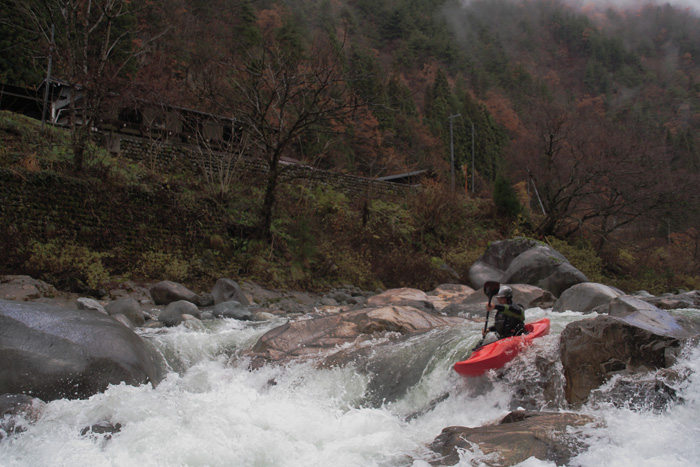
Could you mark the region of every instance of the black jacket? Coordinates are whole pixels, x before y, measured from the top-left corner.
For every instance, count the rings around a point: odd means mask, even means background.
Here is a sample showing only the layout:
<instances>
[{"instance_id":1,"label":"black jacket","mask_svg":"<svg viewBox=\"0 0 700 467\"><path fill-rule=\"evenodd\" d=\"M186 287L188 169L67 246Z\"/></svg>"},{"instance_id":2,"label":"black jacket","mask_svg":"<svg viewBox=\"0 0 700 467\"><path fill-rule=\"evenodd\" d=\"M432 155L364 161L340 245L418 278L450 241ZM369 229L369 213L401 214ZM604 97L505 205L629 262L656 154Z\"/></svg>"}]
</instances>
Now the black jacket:
<instances>
[{"instance_id":1,"label":"black jacket","mask_svg":"<svg viewBox=\"0 0 700 467\"><path fill-rule=\"evenodd\" d=\"M506 305L497 304L494 309L497 311L495 318L495 325L488 328L488 331L495 332L502 338L514 336L523 334L525 331L524 324L525 316L523 306L518 304L504 304Z\"/></svg>"}]
</instances>

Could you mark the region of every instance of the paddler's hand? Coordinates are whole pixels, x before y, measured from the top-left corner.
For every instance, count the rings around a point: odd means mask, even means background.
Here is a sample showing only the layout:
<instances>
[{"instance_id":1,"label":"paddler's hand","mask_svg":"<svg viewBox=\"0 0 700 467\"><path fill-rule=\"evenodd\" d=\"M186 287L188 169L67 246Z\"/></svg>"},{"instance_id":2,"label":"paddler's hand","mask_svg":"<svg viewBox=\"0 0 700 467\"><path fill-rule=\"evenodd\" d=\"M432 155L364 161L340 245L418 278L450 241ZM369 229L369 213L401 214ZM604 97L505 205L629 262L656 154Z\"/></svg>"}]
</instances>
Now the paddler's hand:
<instances>
[{"instance_id":1,"label":"paddler's hand","mask_svg":"<svg viewBox=\"0 0 700 467\"><path fill-rule=\"evenodd\" d=\"M495 307L495 305L490 303L487 303L486 307L487 311L492 311Z\"/></svg>"}]
</instances>

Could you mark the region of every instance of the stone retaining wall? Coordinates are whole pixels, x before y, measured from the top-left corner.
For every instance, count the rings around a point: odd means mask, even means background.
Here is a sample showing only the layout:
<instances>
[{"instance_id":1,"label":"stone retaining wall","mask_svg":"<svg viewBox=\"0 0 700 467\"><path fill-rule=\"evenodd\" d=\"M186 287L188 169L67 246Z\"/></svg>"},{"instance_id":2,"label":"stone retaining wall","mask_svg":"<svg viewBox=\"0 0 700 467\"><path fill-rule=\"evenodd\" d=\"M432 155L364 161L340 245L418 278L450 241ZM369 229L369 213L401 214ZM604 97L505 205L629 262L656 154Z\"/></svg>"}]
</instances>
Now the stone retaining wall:
<instances>
[{"instance_id":1,"label":"stone retaining wall","mask_svg":"<svg viewBox=\"0 0 700 467\"><path fill-rule=\"evenodd\" d=\"M210 165L216 157L234 157L219 153L202 154L192 146L169 141L163 142L151 141L142 138L125 136L120 134L105 135L105 145L113 152L143 164L149 168L166 171L190 172L194 174L201 173L202 167ZM416 189L408 185L368 179L356 176L320 170L305 165L289 164L284 166L282 178L287 180L300 179L316 184L326 185L353 198L362 197L392 199L404 199ZM267 174L267 165L263 160L243 157L237 161L237 169L249 174L262 175Z\"/></svg>"}]
</instances>

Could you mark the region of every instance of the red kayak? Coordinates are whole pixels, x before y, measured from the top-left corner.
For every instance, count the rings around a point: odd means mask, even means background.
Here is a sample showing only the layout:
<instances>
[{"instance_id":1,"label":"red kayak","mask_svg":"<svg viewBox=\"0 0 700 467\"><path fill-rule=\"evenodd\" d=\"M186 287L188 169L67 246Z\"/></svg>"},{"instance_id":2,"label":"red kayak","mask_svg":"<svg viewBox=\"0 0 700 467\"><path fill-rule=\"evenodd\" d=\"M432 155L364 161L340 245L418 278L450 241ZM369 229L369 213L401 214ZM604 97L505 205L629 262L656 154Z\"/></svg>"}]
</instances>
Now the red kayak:
<instances>
[{"instance_id":1,"label":"red kayak","mask_svg":"<svg viewBox=\"0 0 700 467\"><path fill-rule=\"evenodd\" d=\"M525 325L527 334L501 339L486 345L473 352L467 360L461 361L454 364L454 369L460 374L466 376L479 376L491 369L499 368L517 356L519 352L532 342L535 338L547 335L550 330L550 319L544 318L535 322Z\"/></svg>"}]
</instances>

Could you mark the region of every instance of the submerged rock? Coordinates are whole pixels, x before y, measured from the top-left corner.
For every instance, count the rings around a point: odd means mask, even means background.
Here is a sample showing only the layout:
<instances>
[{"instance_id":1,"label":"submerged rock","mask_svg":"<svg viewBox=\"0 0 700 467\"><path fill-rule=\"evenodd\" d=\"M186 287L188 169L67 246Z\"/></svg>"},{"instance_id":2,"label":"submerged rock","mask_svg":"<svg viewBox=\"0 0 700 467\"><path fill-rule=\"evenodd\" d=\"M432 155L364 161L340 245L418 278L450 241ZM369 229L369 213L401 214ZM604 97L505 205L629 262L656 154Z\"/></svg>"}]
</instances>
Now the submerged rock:
<instances>
[{"instance_id":1,"label":"submerged rock","mask_svg":"<svg viewBox=\"0 0 700 467\"><path fill-rule=\"evenodd\" d=\"M253 366L258 367L267 362L283 362L288 360L323 356L338 348L349 344L356 345L385 333L397 333L401 335L423 332L442 326L450 326L463 323L463 319L440 316L409 306L385 306L376 308L369 308L339 313L333 313L308 317L287 323L268 332L260 338L254 347L244 355L253 358Z\"/></svg>"},{"instance_id":2,"label":"submerged rock","mask_svg":"<svg viewBox=\"0 0 700 467\"><path fill-rule=\"evenodd\" d=\"M430 464L437 466L456 465L460 460L458 450L474 451L475 445L485 455L481 462L489 466L507 466L519 464L532 457L545 461L553 462L557 465L566 465L571 458L583 450L585 446L576 435L576 429L596 421L589 416L571 413L554 413L530 411L514 411L493 425L471 428L456 426L445 428L432 444L431 449L442 457Z\"/></svg>"}]
</instances>

